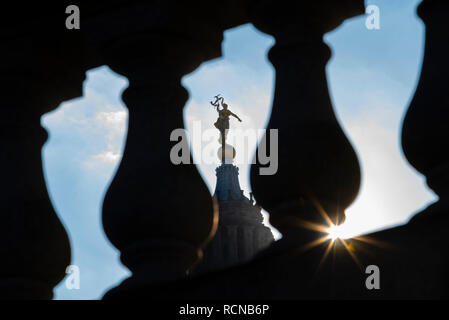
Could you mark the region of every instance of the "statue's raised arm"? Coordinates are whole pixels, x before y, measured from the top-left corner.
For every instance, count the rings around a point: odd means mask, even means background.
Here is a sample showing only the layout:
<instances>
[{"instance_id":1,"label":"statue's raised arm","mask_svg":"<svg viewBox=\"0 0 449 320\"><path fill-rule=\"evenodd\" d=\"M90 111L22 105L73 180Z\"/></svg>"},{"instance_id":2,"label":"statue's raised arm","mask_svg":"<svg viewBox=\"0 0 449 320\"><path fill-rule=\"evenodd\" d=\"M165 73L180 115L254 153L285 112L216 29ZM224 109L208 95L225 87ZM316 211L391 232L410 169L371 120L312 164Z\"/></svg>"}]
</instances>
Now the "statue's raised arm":
<instances>
[{"instance_id":1,"label":"statue's raised arm","mask_svg":"<svg viewBox=\"0 0 449 320\"><path fill-rule=\"evenodd\" d=\"M220 99L223 103L223 97L220 97L220 94L219 94L215 96L215 100L214 102L210 101L210 104L215 107L216 107L217 111L219 111L220 101Z\"/></svg>"}]
</instances>

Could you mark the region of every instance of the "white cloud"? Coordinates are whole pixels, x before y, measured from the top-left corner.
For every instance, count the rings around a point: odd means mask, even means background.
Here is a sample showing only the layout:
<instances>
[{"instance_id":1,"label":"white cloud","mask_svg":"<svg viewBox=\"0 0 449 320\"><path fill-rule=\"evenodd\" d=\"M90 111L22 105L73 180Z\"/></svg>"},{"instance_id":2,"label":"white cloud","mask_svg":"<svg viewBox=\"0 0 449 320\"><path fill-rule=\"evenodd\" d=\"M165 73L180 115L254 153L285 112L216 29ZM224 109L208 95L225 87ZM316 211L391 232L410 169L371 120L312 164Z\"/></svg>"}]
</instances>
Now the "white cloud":
<instances>
[{"instance_id":1,"label":"white cloud","mask_svg":"<svg viewBox=\"0 0 449 320\"><path fill-rule=\"evenodd\" d=\"M73 159L78 159L78 164L84 168L105 177L109 177L120 159L123 147L124 139L126 133L128 113L127 109L117 103L119 92L100 92L90 86L84 88L84 96L64 103L56 110L45 115L41 121L50 133L50 141L55 148L58 142L73 153ZM89 76L102 78L107 72L97 71L90 71ZM114 79L114 86L124 81L119 79Z\"/></svg>"},{"instance_id":2,"label":"white cloud","mask_svg":"<svg viewBox=\"0 0 449 320\"><path fill-rule=\"evenodd\" d=\"M104 138L107 143L106 150L104 150L99 154L113 154L118 157L114 158L117 162L121 157L122 142L127 126L127 122L128 114L126 110L115 109L117 110L107 112L103 111L102 112L98 112L93 120L92 126L103 130L102 134Z\"/></svg>"},{"instance_id":3,"label":"white cloud","mask_svg":"<svg viewBox=\"0 0 449 320\"><path fill-rule=\"evenodd\" d=\"M88 169L102 175L106 177L110 177L112 171L115 167L121 158L122 154L113 152L108 150L91 156L82 163Z\"/></svg>"},{"instance_id":4,"label":"white cloud","mask_svg":"<svg viewBox=\"0 0 449 320\"><path fill-rule=\"evenodd\" d=\"M96 124L100 125L109 131L113 131L123 135L125 127L125 123L127 119L127 112L124 110L118 110L116 111L105 112L103 111L96 114L95 119Z\"/></svg>"},{"instance_id":5,"label":"white cloud","mask_svg":"<svg viewBox=\"0 0 449 320\"><path fill-rule=\"evenodd\" d=\"M340 229L345 236L350 236L404 223L418 210L435 199L434 195L425 185L423 177L416 172L406 161L400 150L398 143L399 127L389 128L382 122L382 115L375 116L371 113L361 113L346 122L346 129L349 134L358 153L362 171L362 182L360 192L356 200L347 210L347 220Z\"/></svg>"}]
</instances>

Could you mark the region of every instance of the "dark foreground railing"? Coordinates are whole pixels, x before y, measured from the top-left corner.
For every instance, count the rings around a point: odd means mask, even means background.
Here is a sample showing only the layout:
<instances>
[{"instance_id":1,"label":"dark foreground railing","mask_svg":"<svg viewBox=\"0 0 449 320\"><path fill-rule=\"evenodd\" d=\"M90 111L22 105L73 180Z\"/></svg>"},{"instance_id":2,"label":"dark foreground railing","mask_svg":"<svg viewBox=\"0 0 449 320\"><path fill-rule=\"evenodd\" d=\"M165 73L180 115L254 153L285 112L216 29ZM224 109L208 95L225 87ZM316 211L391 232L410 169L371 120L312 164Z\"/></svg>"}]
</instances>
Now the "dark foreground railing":
<instances>
[{"instance_id":1,"label":"dark foreground railing","mask_svg":"<svg viewBox=\"0 0 449 320\"><path fill-rule=\"evenodd\" d=\"M2 113L0 131L2 180L0 194L0 297L49 299L56 284L61 281L70 262L70 247L68 238L50 203L42 171L41 148L48 135L40 125L40 117L66 100L82 96L82 84L86 70L105 64L130 80L122 98L129 110L129 126L123 158L103 202L103 225L108 238L121 251L121 260L132 272L132 276L106 294L105 298L402 298L448 297L448 253L447 246L449 174L448 160L449 114L449 29L446 20L449 4L446 0L423 0L418 12L426 25L426 46L421 80L405 118L402 136L403 149L409 162L427 177L428 185L439 195L439 201L417 215L406 225L329 246L329 241L322 241L323 234L306 226L342 222L345 211L357 194L360 182L360 169L355 153L336 120L329 97L324 67L332 54L322 40L323 34L337 28L344 20L364 13L363 0L248 1L168 1L142 2L135 1L79 2L82 17L80 30L65 30L65 6L4 9L5 17L0 21L2 92ZM260 165L253 165L251 173L252 189L257 200L271 215L271 222L284 236L249 263L222 271L189 278L186 273L201 259L201 250L210 238L216 224L217 209L194 165L174 165L169 159L171 130L183 127L183 108L188 94L179 81L203 62L220 56L224 30L249 22L275 38L276 43L269 53L269 58L276 70L274 102L268 128L279 129L279 171L274 175L258 175ZM365 267L376 264L382 271L381 290L367 290Z\"/></svg>"}]
</instances>

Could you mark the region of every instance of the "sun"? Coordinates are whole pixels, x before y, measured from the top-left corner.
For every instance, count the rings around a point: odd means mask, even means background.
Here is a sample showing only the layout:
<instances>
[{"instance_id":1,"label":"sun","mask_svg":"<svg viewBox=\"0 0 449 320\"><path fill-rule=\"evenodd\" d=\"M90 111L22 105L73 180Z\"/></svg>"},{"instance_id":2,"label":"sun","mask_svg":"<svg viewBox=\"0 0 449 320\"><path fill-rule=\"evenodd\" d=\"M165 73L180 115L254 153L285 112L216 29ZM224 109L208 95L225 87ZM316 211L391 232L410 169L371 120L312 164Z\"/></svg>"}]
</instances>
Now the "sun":
<instances>
[{"instance_id":1,"label":"sun","mask_svg":"<svg viewBox=\"0 0 449 320\"><path fill-rule=\"evenodd\" d=\"M350 236L352 236L347 228L346 228L343 223L342 225L332 225L326 230L328 239L334 240L339 239L347 239L352 237Z\"/></svg>"},{"instance_id":2,"label":"sun","mask_svg":"<svg viewBox=\"0 0 449 320\"><path fill-rule=\"evenodd\" d=\"M331 225L326 231L328 235L327 236L328 239L335 240L339 238L338 226L334 225Z\"/></svg>"}]
</instances>

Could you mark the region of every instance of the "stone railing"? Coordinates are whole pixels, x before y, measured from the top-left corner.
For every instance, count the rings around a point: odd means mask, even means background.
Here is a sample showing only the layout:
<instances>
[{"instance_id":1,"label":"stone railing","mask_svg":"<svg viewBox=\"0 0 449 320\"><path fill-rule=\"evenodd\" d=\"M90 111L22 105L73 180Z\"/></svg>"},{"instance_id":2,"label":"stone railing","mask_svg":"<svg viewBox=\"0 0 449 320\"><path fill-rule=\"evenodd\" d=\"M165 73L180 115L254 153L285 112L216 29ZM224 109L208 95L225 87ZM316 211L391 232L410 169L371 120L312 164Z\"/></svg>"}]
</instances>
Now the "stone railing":
<instances>
[{"instance_id":1,"label":"stone railing","mask_svg":"<svg viewBox=\"0 0 449 320\"><path fill-rule=\"evenodd\" d=\"M41 148L48 135L40 125L40 117L66 100L82 96L82 84L87 70L104 64L129 79L129 86L122 95L129 112L129 126L123 158L105 197L103 208L103 225L108 239L121 251L121 261L132 271L132 276L106 294L105 298L133 298L152 297L227 298L440 297L447 296L445 273L448 258L445 238L449 185L446 154L449 133L448 66L449 42L445 15L449 10L449 2L442 0L423 0L418 12L426 25L426 47L421 80L404 122L402 142L405 155L412 165L427 177L428 184L441 199L404 226L366 236L371 242L353 239L352 246L361 250L356 264L345 245L335 245L333 264L322 259L329 249L327 243L321 243L322 232L304 228L305 224L339 223L344 220L344 211L357 195L360 182L360 169L355 153L336 120L329 97L325 68L331 52L323 42L323 34L337 28L344 20L364 13L364 0L275 1L271 0L219 1L149 1L99 1L94 5L80 0L81 30L67 30L64 25L66 4L48 8L5 8L5 18L0 21L2 90L1 161L2 170L0 241L0 297L50 299L54 286L63 278L70 259L69 240L49 201L42 170ZM277 40L268 55L276 71L275 94L269 128L279 129L279 171L273 176L258 176L259 165L253 165L251 176L252 189L259 204L271 214L271 223L284 234L282 238L246 264L196 277L188 277L186 272L201 259L202 249L210 239L216 227L217 208L194 165L174 165L169 160L171 130L183 127L183 107L189 95L179 81L203 62L220 56L224 30L249 22ZM373 263L386 272L382 279L383 290L372 292L363 291L366 274L358 267Z\"/></svg>"}]
</instances>

